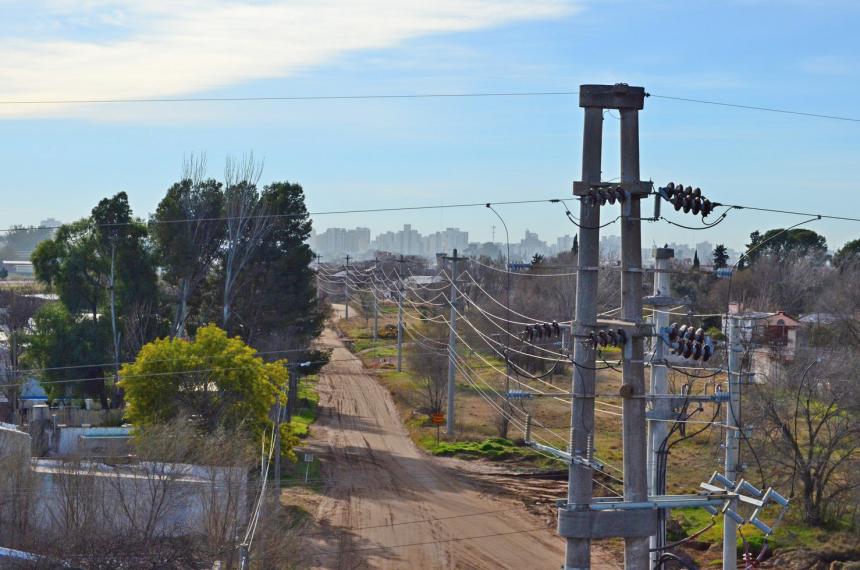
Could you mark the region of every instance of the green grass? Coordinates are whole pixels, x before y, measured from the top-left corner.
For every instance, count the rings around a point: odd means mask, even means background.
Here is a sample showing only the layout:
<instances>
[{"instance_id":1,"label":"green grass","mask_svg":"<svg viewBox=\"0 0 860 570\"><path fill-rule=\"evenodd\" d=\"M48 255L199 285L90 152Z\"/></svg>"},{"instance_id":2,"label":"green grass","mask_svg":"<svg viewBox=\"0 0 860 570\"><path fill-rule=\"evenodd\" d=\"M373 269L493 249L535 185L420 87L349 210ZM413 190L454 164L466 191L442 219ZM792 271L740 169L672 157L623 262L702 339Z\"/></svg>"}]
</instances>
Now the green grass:
<instances>
[{"instance_id":1,"label":"green grass","mask_svg":"<svg viewBox=\"0 0 860 570\"><path fill-rule=\"evenodd\" d=\"M492 460L503 460L532 454L531 450L519 447L509 440L500 438L489 438L482 441L456 441L452 442L444 441L436 444L435 438L423 439L421 444L428 449L433 455L442 456L454 456L469 459L485 458Z\"/></svg>"},{"instance_id":2,"label":"green grass","mask_svg":"<svg viewBox=\"0 0 860 570\"><path fill-rule=\"evenodd\" d=\"M302 462L303 454L300 453L297 462L289 466L281 478L283 487L296 486L308 487L317 492L321 492L324 486L321 468L321 462L315 455L312 462L308 463ZM305 484L305 479L306 469L308 482Z\"/></svg>"},{"instance_id":3,"label":"green grass","mask_svg":"<svg viewBox=\"0 0 860 570\"><path fill-rule=\"evenodd\" d=\"M307 437L309 434L310 426L317 420L317 412L319 397L317 390L318 376L312 375L303 378L300 382L299 387L299 400L297 409L292 419L291 425L291 429L294 434L301 438Z\"/></svg>"},{"instance_id":4,"label":"green grass","mask_svg":"<svg viewBox=\"0 0 860 570\"><path fill-rule=\"evenodd\" d=\"M845 532L831 531L809 527L796 519L796 514L790 516L775 528L774 534L769 540L771 548L778 549L786 547L819 550L824 543L834 541L834 548L839 548L840 538ZM672 518L679 522L682 529L682 533L670 533L670 541L679 540L707 526L712 520L711 515L702 509L677 509L672 512ZM742 529L751 552L758 553L764 544L764 535L758 530L746 524ZM720 543L722 539L722 516L718 515L715 525L696 539L703 542ZM769 525L776 518L776 512L767 512L763 518ZM744 547L740 534L738 540L738 552L742 554Z\"/></svg>"}]
</instances>

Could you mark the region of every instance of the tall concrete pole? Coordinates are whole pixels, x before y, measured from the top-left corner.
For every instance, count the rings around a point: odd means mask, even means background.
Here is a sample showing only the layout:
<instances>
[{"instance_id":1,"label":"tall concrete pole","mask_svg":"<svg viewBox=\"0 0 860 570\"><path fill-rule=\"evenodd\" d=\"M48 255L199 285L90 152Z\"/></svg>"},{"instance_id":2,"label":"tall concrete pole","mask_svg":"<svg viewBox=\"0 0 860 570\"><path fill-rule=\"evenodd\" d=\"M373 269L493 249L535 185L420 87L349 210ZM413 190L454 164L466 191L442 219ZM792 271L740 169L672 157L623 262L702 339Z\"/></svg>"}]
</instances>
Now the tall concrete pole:
<instances>
[{"instance_id":1,"label":"tall concrete pole","mask_svg":"<svg viewBox=\"0 0 860 570\"><path fill-rule=\"evenodd\" d=\"M449 358L448 367L447 402L446 435L453 436L455 431L455 405L456 371L456 289L455 280L458 260L457 249L453 249L453 256L445 258L451 261L451 271L450 275L451 285L449 302L450 304L449 339L448 354Z\"/></svg>"},{"instance_id":2,"label":"tall concrete pole","mask_svg":"<svg viewBox=\"0 0 860 570\"><path fill-rule=\"evenodd\" d=\"M740 372L740 358L742 352L739 321L735 316L729 315L728 340L729 349L728 360L728 382L729 404L727 408L726 423L725 460L724 470L726 478L732 481L736 481L738 471L740 440L740 435L737 428L740 423L740 384L742 380ZM737 570L737 524L731 517L724 515L723 540L723 570ZM736 501L729 505L733 509L737 508Z\"/></svg>"},{"instance_id":3,"label":"tall concrete pole","mask_svg":"<svg viewBox=\"0 0 860 570\"><path fill-rule=\"evenodd\" d=\"M398 302L398 315L397 338L397 370L399 373L402 369L402 350L403 324L403 302L404 290L402 278L400 272L402 269L402 265L405 261L402 254L399 261L400 269L398 272L397 296Z\"/></svg>"},{"instance_id":4,"label":"tall concrete pole","mask_svg":"<svg viewBox=\"0 0 860 570\"><path fill-rule=\"evenodd\" d=\"M651 368L650 395L655 396L650 416L652 421L648 422L649 433L648 452L649 495L665 495L665 485L660 483L660 471L658 467L661 455L660 448L668 434L669 426L665 420L671 419L672 409L670 400L664 396L669 394L667 375L668 370L663 362L666 354L666 346L660 338L655 337L653 363ZM655 311L653 321L656 333L669 324L669 317L665 303L660 303L658 299L671 297L671 262L674 257L674 251L670 248L657 248L655 252L654 307ZM656 549L665 546L666 538L666 515L659 517L658 533L650 538L649 549ZM650 556L650 563L652 568L657 565L661 551L654 550Z\"/></svg>"},{"instance_id":5,"label":"tall concrete pole","mask_svg":"<svg viewBox=\"0 0 860 570\"><path fill-rule=\"evenodd\" d=\"M373 289L373 285L371 285L371 292L373 296L374 317L373 332L373 336L374 346L378 339L378 301L376 293ZM378 264L378 257L374 261L374 271Z\"/></svg>"},{"instance_id":6,"label":"tall concrete pole","mask_svg":"<svg viewBox=\"0 0 860 570\"><path fill-rule=\"evenodd\" d=\"M639 502L647 500L647 436L645 416L644 341L642 335L633 335L625 346L622 368L622 414L624 493L625 501ZM622 315L625 320L637 323L642 323L642 289L643 277L641 247L640 197L635 194L622 204L621 236L622 248ZM621 183L640 183L638 108L622 108L620 112L621 118ZM648 537L625 537L625 568L632 570L646 569L649 565Z\"/></svg>"},{"instance_id":7,"label":"tall concrete pole","mask_svg":"<svg viewBox=\"0 0 860 570\"><path fill-rule=\"evenodd\" d=\"M586 200L580 200L580 217L578 265L576 292L575 320L572 338L574 360L572 384L571 424L569 450L572 454L586 455L594 430L595 350L591 343L576 341L594 331L596 325L599 249L600 208ZM582 183L595 183L600 182L601 172L603 109L599 107L585 107L582 159ZM569 465L568 492L567 501L570 509L588 510L592 499L592 470L587 466L572 462ZM567 537L564 570L584 570L590 568L590 538Z\"/></svg>"},{"instance_id":8,"label":"tall concrete pole","mask_svg":"<svg viewBox=\"0 0 860 570\"><path fill-rule=\"evenodd\" d=\"M349 320L349 304L350 300L349 279L349 264L350 256L346 254L346 260L345 279L344 283L345 289L345 319Z\"/></svg>"}]
</instances>

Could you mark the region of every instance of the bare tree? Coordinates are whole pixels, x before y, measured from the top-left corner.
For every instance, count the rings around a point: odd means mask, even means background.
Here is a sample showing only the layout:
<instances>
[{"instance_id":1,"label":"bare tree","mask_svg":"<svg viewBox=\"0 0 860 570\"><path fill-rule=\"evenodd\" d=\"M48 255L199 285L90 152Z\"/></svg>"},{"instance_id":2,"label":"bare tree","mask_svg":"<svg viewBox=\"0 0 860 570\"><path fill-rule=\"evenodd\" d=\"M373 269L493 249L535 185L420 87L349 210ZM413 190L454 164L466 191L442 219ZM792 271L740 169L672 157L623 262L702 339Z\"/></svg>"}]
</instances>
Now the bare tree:
<instances>
[{"instance_id":1,"label":"bare tree","mask_svg":"<svg viewBox=\"0 0 860 570\"><path fill-rule=\"evenodd\" d=\"M223 265L223 295L222 326L228 331L232 305L237 289L237 283L245 266L251 260L260 241L265 238L270 226L266 217L266 211L257 191L257 184L262 173L263 163L256 163L252 152L239 161L231 157L227 159L224 178L225 190L226 239L224 246Z\"/></svg>"},{"instance_id":2,"label":"bare tree","mask_svg":"<svg viewBox=\"0 0 860 570\"><path fill-rule=\"evenodd\" d=\"M764 425L764 443L769 452L760 454L774 464L794 490L796 484L801 496L804 520L811 525L820 525L843 512L846 506L857 508L860 483L853 475L860 467L860 399L856 389L860 359L856 353L843 349L807 349L797 355L794 361L773 367L761 383L755 385L755 397L751 398Z\"/></svg>"},{"instance_id":3,"label":"bare tree","mask_svg":"<svg viewBox=\"0 0 860 570\"><path fill-rule=\"evenodd\" d=\"M447 332L447 326L428 324L422 338L414 349L407 352L407 362L410 368L418 378L422 389L421 405L428 414L442 414L446 400L448 357L445 336Z\"/></svg>"},{"instance_id":4,"label":"bare tree","mask_svg":"<svg viewBox=\"0 0 860 570\"><path fill-rule=\"evenodd\" d=\"M23 288L0 290L0 332L5 333L0 336L0 381L4 393L10 405L10 422L16 422L22 379L20 372L20 362L25 346L24 338L30 330L31 319L39 308L46 301L34 295L34 290Z\"/></svg>"},{"instance_id":5,"label":"bare tree","mask_svg":"<svg viewBox=\"0 0 860 570\"><path fill-rule=\"evenodd\" d=\"M221 249L225 228L224 219L224 197L220 183L206 177L207 168L205 155L198 156L190 155L183 163L182 180L168 189L167 195L159 204L150 229L166 271L165 280L175 286L177 301L171 332L172 336L184 336L190 299L208 275Z\"/></svg>"}]
</instances>

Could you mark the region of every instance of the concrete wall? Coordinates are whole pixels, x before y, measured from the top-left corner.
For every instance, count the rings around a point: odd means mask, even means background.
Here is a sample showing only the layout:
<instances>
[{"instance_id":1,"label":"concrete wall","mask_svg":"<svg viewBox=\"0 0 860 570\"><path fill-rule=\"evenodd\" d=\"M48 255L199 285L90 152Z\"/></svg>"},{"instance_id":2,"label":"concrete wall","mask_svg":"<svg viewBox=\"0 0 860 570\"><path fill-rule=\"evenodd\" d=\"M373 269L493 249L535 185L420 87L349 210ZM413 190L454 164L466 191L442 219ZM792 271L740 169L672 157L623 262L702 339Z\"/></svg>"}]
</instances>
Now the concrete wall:
<instances>
[{"instance_id":1,"label":"concrete wall","mask_svg":"<svg viewBox=\"0 0 860 570\"><path fill-rule=\"evenodd\" d=\"M91 514L107 532L139 531L152 523L152 534L160 536L178 536L205 532L207 517L211 514L214 504L220 510L230 503L235 514L229 518L241 525L247 515L247 472L234 468L209 468L195 465L150 463L127 465L109 465L92 462L65 464L58 460L39 459L35 462L34 471L37 478L38 498L34 506L35 523L38 528L49 530L67 519L68 504L76 504L78 509L87 508L92 510ZM73 497L80 500L69 501Z\"/></svg>"},{"instance_id":2,"label":"concrete wall","mask_svg":"<svg viewBox=\"0 0 860 570\"><path fill-rule=\"evenodd\" d=\"M128 455L130 452L131 428L118 427L74 427L58 426L52 435L51 452L56 455L63 456L100 457Z\"/></svg>"},{"instance_id":3,"label":"concrete wall","mask_svg":"<svg viewBox=\"0 0 860 570\"><path fill-rule=\"evenodd\" d=\"M6 425L0 426L0 459L16 461L26 464L30 459L31 438L29 434L17 430Z\"/></svg>"}]
</instances>

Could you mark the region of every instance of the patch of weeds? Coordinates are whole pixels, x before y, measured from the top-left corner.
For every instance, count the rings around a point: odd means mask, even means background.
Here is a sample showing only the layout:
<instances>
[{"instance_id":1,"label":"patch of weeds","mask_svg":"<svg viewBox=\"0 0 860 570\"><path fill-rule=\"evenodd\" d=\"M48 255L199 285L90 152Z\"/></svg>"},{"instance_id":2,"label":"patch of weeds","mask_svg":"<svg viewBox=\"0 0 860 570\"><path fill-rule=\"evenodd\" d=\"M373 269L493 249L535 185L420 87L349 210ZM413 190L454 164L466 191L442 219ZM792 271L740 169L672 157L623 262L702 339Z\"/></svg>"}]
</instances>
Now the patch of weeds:
<instances>
[{"instance_id":1,"label":"patch of weeds","mask_svg":"<svg viewBox=\"0 0 860 570\"><path fill-rule=\"evenodd\" d=\"M470 459L484 458L495 461L508 459L526 454L529 450L522 449L509 440L501 438L489 438L481 441L456 441L452 442L442 441L438 444L432 439L427 446L431 454L439 456L455 456Z\"/></svg>"}]
</instances>

